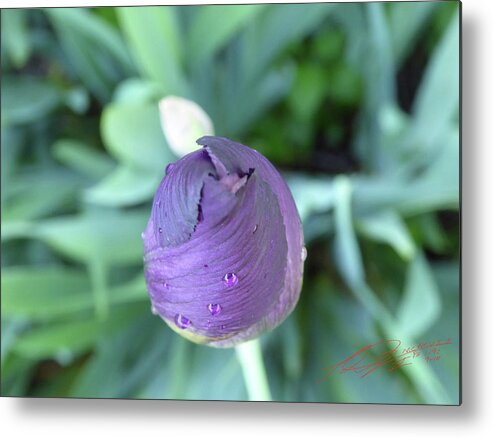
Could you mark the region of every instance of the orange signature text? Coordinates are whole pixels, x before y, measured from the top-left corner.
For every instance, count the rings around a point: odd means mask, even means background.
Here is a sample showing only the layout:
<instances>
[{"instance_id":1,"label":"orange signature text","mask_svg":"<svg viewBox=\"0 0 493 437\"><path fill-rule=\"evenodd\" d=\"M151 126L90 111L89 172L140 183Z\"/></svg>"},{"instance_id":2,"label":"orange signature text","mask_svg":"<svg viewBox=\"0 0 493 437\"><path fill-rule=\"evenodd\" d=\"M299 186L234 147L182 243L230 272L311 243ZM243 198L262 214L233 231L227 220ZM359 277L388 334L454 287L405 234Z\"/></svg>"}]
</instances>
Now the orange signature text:
<instances>
[{"instance_id":1,"label":"orange signature text","mask_svg":"<svg viewBox=\"0 0 493 437\"><path fill-rule=\"evenodd\" d=\"M424 359L427 362L440 360L440 347L451 344L450 338L445 341L439 340L434 340L430 342L426 342L409 347L401 347L401 340L384 340L377 343L368 345L362 348L344 360L335 365L321 369L326 373L319 382L327 380L329 376L335 373L342 374L350 372L358 374L363 378L380 368L385 368L390 372L405 366L411 365L416 358Z\"/></svg>"}]
</instances>

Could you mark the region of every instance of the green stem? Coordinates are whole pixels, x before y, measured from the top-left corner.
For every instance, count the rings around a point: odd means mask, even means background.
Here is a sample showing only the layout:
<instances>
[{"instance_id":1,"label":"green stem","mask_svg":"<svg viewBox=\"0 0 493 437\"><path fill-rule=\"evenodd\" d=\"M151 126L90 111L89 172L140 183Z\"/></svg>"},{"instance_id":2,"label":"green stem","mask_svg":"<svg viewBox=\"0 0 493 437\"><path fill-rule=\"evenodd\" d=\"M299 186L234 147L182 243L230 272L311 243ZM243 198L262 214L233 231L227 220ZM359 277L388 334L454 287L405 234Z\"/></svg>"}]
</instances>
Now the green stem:
<instances>
[{"instance_id":1,"label":"green stem","mask_svg":"<svg viewBox=\"0 0 493 437\"><path fill-rule=\"evenodd\" d=\"M254 401L270 401L272 400L262 355L261 345L259 340L255 339L239 345L235 347L236 353L241 366L247 391L249 396L249 400Z\"/></svg>"},{"instance_id":2,"label":"green stem","mask_svg":"<svg viewBox=\"0 0 493 437\"><path fill-rule=\"evenodd\" d=\"M105 320L109 312L109 305L106 274L106 266L99 260L96 258L88 264L89 275L92 283L93 295L96 317L100 320Z\"/></svg>"}]
</instances>

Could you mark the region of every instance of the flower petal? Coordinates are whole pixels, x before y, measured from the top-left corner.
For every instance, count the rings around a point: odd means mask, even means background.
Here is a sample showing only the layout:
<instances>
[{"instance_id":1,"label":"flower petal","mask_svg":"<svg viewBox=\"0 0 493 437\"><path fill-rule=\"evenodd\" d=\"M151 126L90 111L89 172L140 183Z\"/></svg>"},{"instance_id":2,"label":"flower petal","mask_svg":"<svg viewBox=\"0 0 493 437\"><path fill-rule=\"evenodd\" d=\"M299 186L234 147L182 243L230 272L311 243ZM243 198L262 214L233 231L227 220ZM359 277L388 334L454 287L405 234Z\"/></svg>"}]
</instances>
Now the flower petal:
<instances>
[{"instance_id":1,"label":"flower petal","mask_svg":"<svg viewBox=\"0 0 493 437\"><path fill-rule=\"evenodd\" d=\"M227 347L254 337L263 331L274 327L287 317L297 302L301 286L303 263L302 256L303 238L300 220L287 185L272 165L261 155L245 146L223 138L203 137L197 142L206 147L207 154L193 153L182 159L164 180L156 195L153 213L144 235L146 280L154 308L171 327L193 341L221 347ZM176 321L187 320L186 327ZM182 187L183 182L194 186Z\"/></svg>"},{"instance_id":2,"label":"flower petal","mask_svg":"<svg viewBox=\"0 0 493 437\"><path fill-rule=\"evenodd\" d=\"M155 230L157 239L162 247L175 246L189 240L198 221L201 192L204 181L208 174L215 174L215 170L208 155L202 149L188 155L176 163L168 166L167 173L157 191L153 206L152 216L155 223Z\"/></svg>"}]
</instances>

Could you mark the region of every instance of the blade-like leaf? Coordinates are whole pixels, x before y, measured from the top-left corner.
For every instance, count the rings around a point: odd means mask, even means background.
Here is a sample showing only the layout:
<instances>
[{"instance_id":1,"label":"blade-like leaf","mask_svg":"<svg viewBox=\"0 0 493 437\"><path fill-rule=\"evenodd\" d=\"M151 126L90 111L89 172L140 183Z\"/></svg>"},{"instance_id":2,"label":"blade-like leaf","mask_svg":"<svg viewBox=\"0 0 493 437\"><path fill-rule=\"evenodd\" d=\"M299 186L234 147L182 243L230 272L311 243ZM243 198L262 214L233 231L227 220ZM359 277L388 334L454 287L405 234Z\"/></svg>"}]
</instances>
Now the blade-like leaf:
<instances>
[{"instance_id":1,"label":"blade-like leaf","mask_svg":"<svg viewBox=\"0 0 493 437\"><path fill-rule=\"evenodd\" d=\"M390 32L392 36L391 43L393 47L394 55L397 61L402 62L412 48L417 38L421 36L421 31L428 21L430 17L439 4L435 2L393 2L389 4L389 22Z\"/></svg>"},{"instance_id":2,"label":"blade-like leaf","mask_svg":"<svg viewBox=\"0 0 493 437\"><path fill-rule=\"evenodd\" d=\"M32 40L29 34L29 29L27 23L27 10L19 9L3 9L1 16L1 30L2 48L5 47L5 54L11 59L13 64L18 68L23 67L27 61L31 53L32 47L31 48Z\"/></svg>"},{"instance_id":3,"label":"blade-like leaf","mask_svg":"<svg viewBox=\"0 0 493 437\"><path fill-rule=\"evenodd\" d=\"M387 210L374 214L362 217L357 221L358 228L362 234L371 239L378 241L384 242L392 246L395 250L403 259L407 260L411 259L414 255L416 248L411 236L404 222L396 212L392 210Z\"/></svg>"},{"instance_id":4,"label":"blade-like leaf","mask_svg":"<svg viewBox=\"0 0 493 437\"><path fill-rule=\"evenodd\" d=\"M114 86L123 78L133 74L134 68L128 52L119 34L106 22L88 10L80 8L50 8L44 10L50 20L58 35L61 44L67 56L80 78L99 100L104 102L109 100Z\"/></svg>"},{"instance_id":5,"label":"blade-like leaf","mask_svg":"<svg viewBox=\"0 0 493 437\"><path fill-rule=\"evenodd\" d=\"M48 114L60 104L61 100L61 96L56 87L44 80L32 77L22 76L11 77L5 75L2 79L2 87L1 110L2 125L28 123L39 120Z\"/></svg>"},{"instance_id":6,"label":"blade-like leaf","mask_svg":"<svg viewBox=\"0 0 493 437\"><path fill-rule=\"evenodd\" d=\"M436 144L448 129L451 121L457 117L459 101L459 16L457 12L453 17L439 44L435 50L427 68L417 94L413 107L414 120L409 140L410 145L425 148Z\"/></svg>"},{"instance_id":7,"label":"blade-like leaf","mask_svg":"<svg viewBox=\"0 0 493 437\"><path fill-rule=\"evenodd\" d=\"M163 94L174 94L188 97L189 91L188 85L182 69L182 49L181 45L182 39L178 25L175 8L167 6L159 7L122 7L117 9L120 24L133 53L137 65L142 75L161 85Z\"/></svg>"},{"instance_id":8,"label":"blade-like leaf","mask_svg":"<svg viewBox=\"0 0 493 437\"><path fill-rule=\"evenodd\" d=\"M87 274L78 270L52 266L50 267L11 267L2 270L1 284L2 288L2 317L9 317L18 319L27 318L31 320L44 320L58 318L93 309L93 297L91 293L91 285ZM143 278L140 274L138 277L122 285L111 287L108 291L109 300L111 304L137 301L146 299L146 291Z\"/></svg>"},{"instance_id":9,"label":"blade-like leaf","mask_svg":"<svg viewBox=\"0 0 493 437\"><path fill-rule=\"evenodd\" d=\"M115 332L135 317L142 313L147 304L143 305L131 305L115 309L111 312L109 317L103 322L93 319L70 321L36 328L21 336L13 347L13 350L18 354L31 359L39 359L54 358L62 362L70 361L76 355L88 349L104 336L110 335Z\"/></svg>"},{"instance_id":10,"label":"blade-like leaf","mask_svg":"<svg viewBox=\"0 0 493 437\"><path fill-rule=\"evenodd\" d=\"M123 165L121 165L96 185L89 189L84 194L84 198L88 201L95 204L111 206L125 206L134 205L142 202L151 199L159 183L162 176L160 173L147 172L143 170Z\"/></svg>"},{"instance_id":11,"label":"blade-like leaf","mask_svg":"<svg viewBox=\"0 0 493 437\"><path fill-rule=\"evenodd\" d=\"M192 66L199 66L204 59L212 56L226 44L227 44L235 33L236 33L266 7L266 5L246 5L224 6L214 5L200 7L196 12L190 25L187 58L190 62Z\"/></svg>"},{"instance_id":12,"label":"blade-like leaf","mask_svg":"<svg viewBox=\"0 0 493 437\"><path fill-rule=\"evenodd\" d=\"M104 142L110 153L123 163L133 167L137 167L163 175L166 164L176 159L167 146L160 124L158 106L150 103L115 103L106 107L102 116L101 131Z\"/></svg>"},{"instance_id":13,"label":"blade-like leaf","mask_svg":"<svg viewBox=\"0 0 493 437\"><path fill-rule=\"evenodd\" d=\"M16 222L2 225L2 242L15 238L29 238L40 239L62 254L80 262L90 262L96 257L99 261L109 265L127 264L135 264L141 262L142 256L142 247L141 234L144 229L148 219L148 210L127 211L124 213L113 210L104 210L77 216L59 217L34 223L24 222Z\"/></svg>"},{"instance_id":14,"label":"blade-like leaf","mask_svg":"<svg viewBox=\"0 0 493 437\"><path fill-rule=\"evenodd\" d=\"M53 144L53 154L59 161L81 173L96 178L100 178L109 173L114 168L114 164L107 156L96 149L88 145L77 140L69 139L60 139Z\"/></svg>"},{"instance_id":15,"label":"blade-like leaf","mask_svg":"<svg viewBox=\"0 0 493 437\"><path fill-rule=\"evenodd\" d=\"M418 337L423 334L430 328L440 315L441 307L440 295L428 263L422 254L417 254L409 267L404 294L397 313L397 320L401 329L406 335Z\"/></svg>"}]
</instances>

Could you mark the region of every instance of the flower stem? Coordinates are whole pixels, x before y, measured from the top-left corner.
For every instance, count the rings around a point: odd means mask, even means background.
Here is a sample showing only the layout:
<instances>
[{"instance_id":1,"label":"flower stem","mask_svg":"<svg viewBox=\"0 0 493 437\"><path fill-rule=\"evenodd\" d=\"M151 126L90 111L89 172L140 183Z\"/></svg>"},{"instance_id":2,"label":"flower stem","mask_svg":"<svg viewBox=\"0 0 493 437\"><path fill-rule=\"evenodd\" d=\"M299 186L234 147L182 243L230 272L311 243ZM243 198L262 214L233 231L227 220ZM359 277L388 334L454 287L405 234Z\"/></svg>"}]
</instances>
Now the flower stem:
<instances>
[{"instance_id":1,"label":"flower stem","mask_svg":"<svg viewBox=\"0 0 493 437\"><path fill-rule=\"evenodd\" d=\"M255 339L239 345L235 347L236 353L241 366L247 391L249 396L249 400L254 401L270 401L272 400L263 360L261 347L259 339Z\"/></svg>"}]
</instances>

